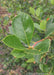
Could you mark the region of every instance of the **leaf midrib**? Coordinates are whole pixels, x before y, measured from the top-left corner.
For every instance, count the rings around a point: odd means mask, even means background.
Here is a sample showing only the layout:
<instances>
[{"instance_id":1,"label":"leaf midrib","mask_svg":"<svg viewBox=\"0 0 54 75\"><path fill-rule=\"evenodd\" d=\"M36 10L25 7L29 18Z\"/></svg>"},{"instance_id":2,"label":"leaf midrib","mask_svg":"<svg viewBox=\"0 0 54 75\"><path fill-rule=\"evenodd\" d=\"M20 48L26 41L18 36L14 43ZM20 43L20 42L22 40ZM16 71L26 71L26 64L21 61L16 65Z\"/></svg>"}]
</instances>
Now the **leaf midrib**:
<instances>
[{"instance_id":1,"label":"leaf midrib","mask_svg":"<svg viewBox=\"0 0 54 75\"><path fill-rule=\"evenodd\" d=\"M24 26L23 26L23 30L25 35L26 41L29 47L29 44L27 36L25 31ZM22 26L23 24L23 22L22 20Z\"/></svg>"}]
</instances>

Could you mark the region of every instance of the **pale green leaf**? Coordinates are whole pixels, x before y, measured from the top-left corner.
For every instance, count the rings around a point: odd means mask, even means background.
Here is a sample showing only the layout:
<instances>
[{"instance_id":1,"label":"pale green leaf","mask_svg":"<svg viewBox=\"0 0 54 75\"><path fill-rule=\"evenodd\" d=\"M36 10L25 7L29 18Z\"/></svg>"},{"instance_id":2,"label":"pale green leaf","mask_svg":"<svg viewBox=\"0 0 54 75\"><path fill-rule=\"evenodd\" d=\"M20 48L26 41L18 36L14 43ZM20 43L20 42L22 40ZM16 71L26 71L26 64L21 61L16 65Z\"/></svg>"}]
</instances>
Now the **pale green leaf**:
<instances>
[{"instance_id":1,"label":"pale green leaf","mask_svg":"<svg viewBox=\"0 0 54 75\"><path fill-rule=\"evenodd\" d=\"M46 30L46 25L47 21L46 20L42 20L40 24L40 29L44 31Z\"/></svg>"},{"instance_id":2,"label":"pale green leaf","mask_svg":"<svg viewBox=\"0 0 54 75\"><path fill-rule=\"evenodd\" d=\"M27 63L34 62L36 60L33 58L31 58L27 60Z\"/></svg>"},{"instance_id":3,"label":"pale green leaf","mask_svg":"<svg viewBox=\"0 0 54 75\"><path fill-rule=\"evenodd\" d=\"M36 15L39 16L40 16L40 8L37 8L36 11Z\"/></svg>"},{"instance_id":4,"label":"pale green leaf","mask_svg":"<svg viewBox=\"0 0 54 75\"><path fill-rule=\"evenodd\" d=\"M34 15L35 15L35 9L31 7L29 9L31 14Z\"/></svg>"}]
</instances>

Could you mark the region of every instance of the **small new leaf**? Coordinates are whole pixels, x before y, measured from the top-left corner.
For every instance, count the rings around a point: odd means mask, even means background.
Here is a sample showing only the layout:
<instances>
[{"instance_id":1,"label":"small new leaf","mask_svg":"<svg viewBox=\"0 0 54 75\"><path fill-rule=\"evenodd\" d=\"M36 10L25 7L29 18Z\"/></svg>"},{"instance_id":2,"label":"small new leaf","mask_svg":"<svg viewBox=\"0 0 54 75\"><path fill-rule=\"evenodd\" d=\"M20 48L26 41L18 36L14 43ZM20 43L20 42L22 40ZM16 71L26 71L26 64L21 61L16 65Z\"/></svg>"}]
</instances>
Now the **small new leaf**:
<instances>
[{"instance_id":1,"label":"small new leaf","mask_svg":"<svg viewBox=\"0 0 54 75\"><path fill-rule=\"evenodd\" d=\"M44 31L46 31L46 25L47 21L43 20L42 20L40 24L40 29Z\"/></svg>"},{"instance_id":2,"label":"small new leaf","mask_svg":"<svg viewBox=\"0 0 54 75\"><path fill-rule=\"evenodd\" d=\"M36 11L36 15L39 16L40 16L40 8L37 8Z\"/></svg>"}]
</instances>

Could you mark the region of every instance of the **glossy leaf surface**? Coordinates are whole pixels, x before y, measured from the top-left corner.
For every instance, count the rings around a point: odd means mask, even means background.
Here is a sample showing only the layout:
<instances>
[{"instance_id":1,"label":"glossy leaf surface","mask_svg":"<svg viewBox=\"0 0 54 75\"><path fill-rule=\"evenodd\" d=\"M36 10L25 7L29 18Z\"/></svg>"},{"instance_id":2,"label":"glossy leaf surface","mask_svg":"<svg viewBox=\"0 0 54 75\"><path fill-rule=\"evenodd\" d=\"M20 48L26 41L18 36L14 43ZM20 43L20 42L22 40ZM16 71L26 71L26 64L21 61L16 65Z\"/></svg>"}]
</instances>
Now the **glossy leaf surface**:
<instances>
[{"instance_id":1,"label":"glossy leaf surface","mask_svg":"<svg viewBox=\"0 0 54 75\"><path fill-rule=\"evenodd\" d=\"M3 40L4 44L5 44L10 47L13 48L21 49L25 47L21 44L21 43L19 39L15 36L13 35L10 35L6 36Z\"/></svg>"},{"instance_id":2,"label":"glossy leaf surface","mask_svg":"<svg viewBox=\"0 0 54 75\"><path fill-rule=\"evenodd\" d=\"M27 48L19 50L21 49L14 49L11 54L14 56L16 56L18 58L19 53L21 57L21 53L23 56L23 53L26 59L27 57L27 56L31 58L32 58L34 54L35 55L39 54L37 55L45 53L49 51L50 44L50 40L46 39L48 40L45 40L39 44L33 49L29 49ZM16 50L16 54L15 52Z\"/></svg>"},{"instance_id":3,"label":"glossy leaf surface","mask_svg":"<svg viewBox=\"0 0 54 75\"><path fill-rule=\"evenodd\" d=\"M39 54L45 53L45 52L49 51L50 44L50 40L48 39L47 39L43 41L37 44L36 43L35 49L37 49L37 53L36 51L37 55L39 51Z\"/></svg>"},{"instance_id":4,"label":"glossy leaf surface","mask_svg":"<svg viewBox=\"0 0 54 75\"><path fill-rule=\"evenodd\" d=\"M30 16L24 13L20 13L17 17L14 18L12 25L14 33L20 40L29 45L30 41L31 41L34 29L33 22Z\"/></svg>"}]
</instances>

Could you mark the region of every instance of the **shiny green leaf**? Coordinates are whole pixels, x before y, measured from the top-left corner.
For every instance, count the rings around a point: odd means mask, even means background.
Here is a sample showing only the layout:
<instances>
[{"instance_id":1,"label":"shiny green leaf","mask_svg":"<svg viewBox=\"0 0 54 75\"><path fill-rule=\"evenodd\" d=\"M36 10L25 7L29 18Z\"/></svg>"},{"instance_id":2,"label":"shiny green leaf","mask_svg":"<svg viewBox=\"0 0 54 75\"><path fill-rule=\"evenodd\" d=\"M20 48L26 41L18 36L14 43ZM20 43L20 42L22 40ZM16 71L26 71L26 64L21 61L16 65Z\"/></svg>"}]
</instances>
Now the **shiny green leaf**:
<instances>
[{"instance_id":1,"label":"shiny green leaf","mask_svg":"<svg viewBox=\"0 0 54 75\"><path fill-rule=\"evenodd\" d=\"M37 49L37 50L36 54L39 54L37 53L42 54L49 51L50 43L50 39L47 39L43 41L37 44L36 43L35 49Z\"/></svg>"},{"instance_id":2,"label":"shiny green leaf","mask_svg":"<svg viewBox=\"0 0 54 75\"><path fill-rule=\"evenodd\" d=\"M51 43L49 39L47 39L37 44L36 45L34 48L35 49L27 49L26 48L25 53L34 55L41 54L45 53L49 51L50 43Z\"/></svg>"},{"instance_id":3,"label":"shiny green leaf","mask_svg":"<svg viewBox=\"0 0 54 75\"><path fill-rule=\"evenodd\" d=\"M39 44L37 45L39 46L37 46L33 49L21 48L23 49L15 49L10 53L14 56L18 58L22 58L21 57L22 54L22 57L29 58L27 57L31 58L27 61L29 62L29 61L33 62L33 60L31 60L33 57L33 55L37 55L42 54L49 51L50 44L50 40L45 40ZM20 57L18 57L18 56L19 56Z\"/></svg>"},{"instance_id":4,"label":"shiny green leaf","mask_svg":"<svg viewBox=\"0 0 54 75\"><path fill-rule=\"evenodd\" d=\"M22 41L27 44L29 45L32 38L33 33L34 29L33 22L31 18L28 14L24 13L20 13L17 17L15 17L12 23L12 26L14 34L21 40L19 41Z\"/></svg>"},{"instance_id":5,"label":"shiny green leaf","mask_svg":"<svg viewBox=\"0 0 54 75\"><path fill-rule=\"evenodd\" d=\"M20 40L15 36L13 35L9 35L7 36L1 41L5 42L3 43L12 48L14 48L21 49L25 47L21 44Z\"/></svg>"}]
</instances>

